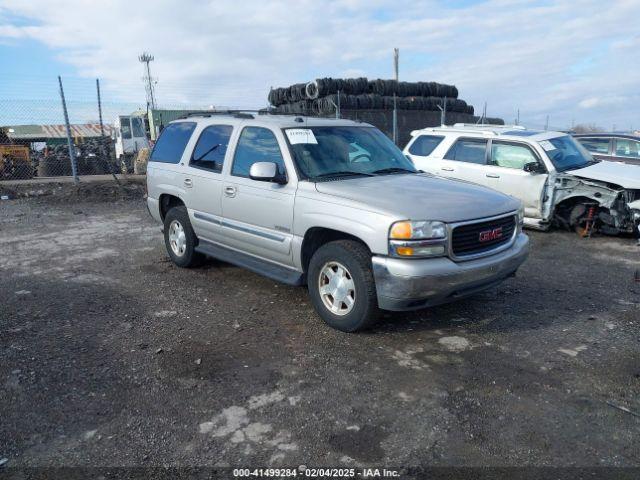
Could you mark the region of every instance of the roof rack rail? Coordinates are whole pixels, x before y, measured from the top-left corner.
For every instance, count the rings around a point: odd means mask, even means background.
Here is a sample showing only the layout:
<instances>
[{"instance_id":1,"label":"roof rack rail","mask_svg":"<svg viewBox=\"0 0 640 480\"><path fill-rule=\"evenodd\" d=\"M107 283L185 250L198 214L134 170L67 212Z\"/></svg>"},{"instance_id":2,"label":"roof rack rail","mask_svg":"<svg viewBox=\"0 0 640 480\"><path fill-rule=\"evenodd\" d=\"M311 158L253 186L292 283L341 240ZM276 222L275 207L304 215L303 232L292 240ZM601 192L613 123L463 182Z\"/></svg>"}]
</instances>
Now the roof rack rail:
<instances>
[{"instance_id":1,"label":"roof rack rail","mask_svg":"<svg viewBox=\"0 0 640 480\"><path fill-rule=\"evenodd\" d=\"M258 111L240 110L216 110L214 111L190 112L179 118L202 117L211 117L217 115L231 115L237 118L256 118L249 112L256 112Z\"/></svg>"},{"instance_id":2,"label":"roof rack rail","mask_svg":"<svg viewBox=\"0 0 640 480\"><path fill-rule=\"evenodd\" d=\"M302 117L306 115L298 113L290 113L278 112L271 108L263 108L265 109L253 110L248 109L226 110L217 110L207 111L191 112L187 113L181 117L182 119L192 117L209 117L217 115L230 115L239 118L255 118L254 114L261 115L274 115L285 116Z\"/></svg>"},{"instance_id":3,"label":"roof rack rail","mask_svg":"<svg viewBox=\"0 0 640 480\"><path fill-rule=\"evenodd\" d=\"M519 125L514 125L502 124L504 125L496 124L488 124L484 123L480 124L470 123L454 123L453 127L461 128L459 127L468 128L482 128L501 129L524 130L526 130L526 127Z\"/></svg>"}]
</instances>

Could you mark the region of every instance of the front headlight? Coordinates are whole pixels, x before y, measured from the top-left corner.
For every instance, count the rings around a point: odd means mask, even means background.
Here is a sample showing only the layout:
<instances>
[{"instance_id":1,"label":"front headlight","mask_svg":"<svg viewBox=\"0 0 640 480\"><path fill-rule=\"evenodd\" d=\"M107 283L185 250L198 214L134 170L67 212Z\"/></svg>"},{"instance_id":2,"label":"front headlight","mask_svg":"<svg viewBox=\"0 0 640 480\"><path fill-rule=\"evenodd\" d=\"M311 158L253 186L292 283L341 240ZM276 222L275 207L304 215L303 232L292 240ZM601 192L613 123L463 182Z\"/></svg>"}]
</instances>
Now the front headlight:
<instances>
[{"instance_id":1,"label":"front headlight","mask_svg":"<svg viewBox=\"0 0 640 480\"><path fill-rule=\"evenodd\" d=\"M443 222L435 221L401 221L393 224L390 229L389 236L389 248L391 255L399 257L434 257L446 255L446 244L447 230L446 226Z\"/></svg>"},{"instance_id":2,"label":"front headlight","mask_svg":"<svg viewBox=\"0 0 640 480\"><path fill-rule=\"evenodd\" d=\"M400 240L410 240L437 239L446 238L446 226L443 222L435 221L401 221L393 224L390 230L390 238Z\"/></svg>"},{"instance_id":3,"label":"front headlight","mask_svg":"<svg viewBox=\"0 0 640 480\"><path fill-rule=\"evenodd\" d=\"M524 224L524 206L522 202L518 210L518 224L521 230Z\"/></svg>"}]
</instances>

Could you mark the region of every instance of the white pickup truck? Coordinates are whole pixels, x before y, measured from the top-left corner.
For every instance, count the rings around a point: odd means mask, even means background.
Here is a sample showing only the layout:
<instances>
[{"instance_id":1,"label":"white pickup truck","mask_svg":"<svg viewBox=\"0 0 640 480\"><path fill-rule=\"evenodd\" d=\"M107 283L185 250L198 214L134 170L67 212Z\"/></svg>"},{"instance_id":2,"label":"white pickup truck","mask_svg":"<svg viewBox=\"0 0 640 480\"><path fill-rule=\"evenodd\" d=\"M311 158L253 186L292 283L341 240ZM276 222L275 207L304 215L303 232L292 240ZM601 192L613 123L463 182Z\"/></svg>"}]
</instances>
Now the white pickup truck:
<instances>
[{"instance_id":1,"label":"white pickup truck","mask_svg":"<svg viewBox=\"0 0 640 480\"><path fill-rule=\"evenodd\" d=\"M443 177L463 180L492 188L523 200L525 213L525 226L545 230L554 224L575 229L582 236L596 229L608 234L631 233L640 236L640 166L596 160L571 136L561 132L529 130L519 126L479 125L457 124L451 127L428 128L412 132L412 138L403 151L410 157L418 169Z\"/></svg>"}]
</instances>

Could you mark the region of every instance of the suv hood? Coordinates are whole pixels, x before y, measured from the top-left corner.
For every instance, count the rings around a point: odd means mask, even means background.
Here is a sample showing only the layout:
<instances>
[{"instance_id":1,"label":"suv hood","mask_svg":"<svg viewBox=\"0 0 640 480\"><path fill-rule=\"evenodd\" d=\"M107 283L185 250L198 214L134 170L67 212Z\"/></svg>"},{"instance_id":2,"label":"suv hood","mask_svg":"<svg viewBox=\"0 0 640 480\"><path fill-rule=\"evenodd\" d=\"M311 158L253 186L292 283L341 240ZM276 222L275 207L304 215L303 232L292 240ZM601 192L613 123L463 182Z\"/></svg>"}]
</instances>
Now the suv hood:
<instances>
[{"instance_id":1,"label":"suv hood","mask_svg":"<svg viewBox=\"0 0 640 480\"><path fill-rule=\"evenodd\" d=\"M394 174L375 177L354 178L316 183L316 188L318 192L355 201L371 209L403 219L420 220L435 220L450 223L494 216L517 210L521 202L514 198L490 189L462 181L445 179L421 174Z\"/></svg>"},{"instance_id":2,"label":"suv hood","mask_svg":"<svg viewBox=\"0 0 640 480\"><path fill-rule=\"evenodd\" d=\"M618 185L626 189L640 189L640 166L608 161L601 161L599 163L580 169L563 172L565 174L569 174L578 177L605 182Z\"/></svg>"}]
</instances>

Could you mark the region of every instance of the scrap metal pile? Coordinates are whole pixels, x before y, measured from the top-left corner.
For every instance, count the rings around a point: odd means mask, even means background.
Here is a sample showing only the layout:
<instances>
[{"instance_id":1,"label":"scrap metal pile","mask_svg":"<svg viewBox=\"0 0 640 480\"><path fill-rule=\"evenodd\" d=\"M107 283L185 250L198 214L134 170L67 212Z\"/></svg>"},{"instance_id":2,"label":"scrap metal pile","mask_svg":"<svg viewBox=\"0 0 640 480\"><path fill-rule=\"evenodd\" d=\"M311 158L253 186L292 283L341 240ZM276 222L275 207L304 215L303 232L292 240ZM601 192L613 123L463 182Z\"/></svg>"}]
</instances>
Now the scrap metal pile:
<instances>
[{"instance_id":1,"label":"scrap metal pile","mask_svg":"<svg viewBox=\"0 0 640 480\"><path fill-rule=\"evenodd\" d=\"M272 89L267 98L277 113L328 115L335 113L339 105L341 109L368 110L389 110L394 108L394 99L399 110L415 110L440 111L439 107L444 108L445 102L447 111L473 115L474 111L473 106L458 98L458 91L455 86L429 82L398 82L394 80L372 80L363 77L347 79L321 78L311 82L295 84L288 87Z\"/></svg>"}]
</instances>

